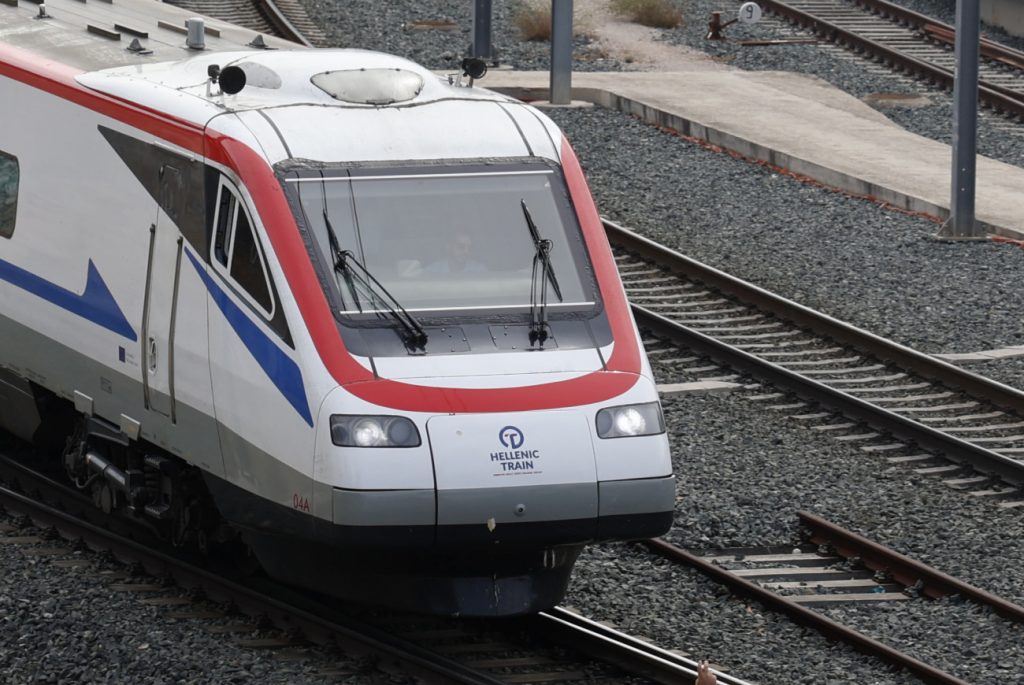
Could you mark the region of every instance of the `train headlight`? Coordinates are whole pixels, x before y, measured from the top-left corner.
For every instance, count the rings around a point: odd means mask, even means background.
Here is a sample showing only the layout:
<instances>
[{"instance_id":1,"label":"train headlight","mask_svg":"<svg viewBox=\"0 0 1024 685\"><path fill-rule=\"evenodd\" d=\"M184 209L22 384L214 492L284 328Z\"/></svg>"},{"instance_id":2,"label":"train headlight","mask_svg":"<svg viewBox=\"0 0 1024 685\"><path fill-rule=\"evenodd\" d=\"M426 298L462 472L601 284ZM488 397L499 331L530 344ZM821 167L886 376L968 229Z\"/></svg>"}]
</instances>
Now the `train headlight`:
<instances>
[{"instance_id":1,"label":"train headlight","mask_svg":"<svg viewBox=\"0 0 1024 685\"><path fill-rule=\"evenodd\" d=\"M641 404L630 405L601 409L596 416L596 428L599 438L616 438L659 434L665 431L664 422L659 401Z\"/></svg>"},{"instance_id":2,"label":"train headlight","mask_svg":"<svg viewBox=\"0 0 1024 685\"><path fill-rule=\"evenodd\" d=\"M333 415L331 419L331 433L332 441L336 446L353 447L415 447L421 444L419 433L414 423L406 417L394 416Z\"/></svg>"},{"instance_id":3,"label":"train headlight","mask_svg":"<svg viewBox=\"0 0 1024 685\"><path fill-rule=\"evenodd\" d=\"M352 433L352 439L356 446L365 447L370 447L378 445L384 442L386 435L380 423L374 419L367 418L359 421L353 426Z\"/></svg>"}]
</instances>

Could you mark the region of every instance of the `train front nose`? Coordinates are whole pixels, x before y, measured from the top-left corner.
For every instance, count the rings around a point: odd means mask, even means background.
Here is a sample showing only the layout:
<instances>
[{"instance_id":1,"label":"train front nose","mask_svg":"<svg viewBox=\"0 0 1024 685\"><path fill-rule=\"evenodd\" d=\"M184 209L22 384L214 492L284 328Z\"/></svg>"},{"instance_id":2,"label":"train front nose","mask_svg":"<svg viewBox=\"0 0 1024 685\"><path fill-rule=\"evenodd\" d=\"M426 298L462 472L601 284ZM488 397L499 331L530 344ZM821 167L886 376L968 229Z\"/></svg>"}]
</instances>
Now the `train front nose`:
<instances>
[{"instance_id":1,"label":"train front nose","mask_svg":"<svg viewBox=\"0 0 1024 685\"><path fill-rule=\"evenodd\" d=\"M454 544L555 545L582 543L596 538L599 509L599 490L595 455L588 419L577 411L556 411L536 414L502 415L483 414L436 416L428 420L427 428L435 475L437 511L437 544L442 546Z\"/></svg>"},{"instance_id":2,"label":"train front nose","mask_svg":"<svg viewBox=\"0 0 1024 685\"><path fill-rule=\"evenodd\" d=\"M276 556L289 562L275 567L275 574L344 598L433 613L485 616L518 615L548 609L563 598L577 556L585 545L594 541L635 539L663 534L671 524L675 493L668 444L658 412L651 413L653 386L624 401L564 409L479 413L437 413L402 416L373 409L356 413L341 412L342 402L327 401L321 409L322 447L318 452L316 478L319 495L314 500L316 555L305 554L297 566L293 555ZM621 437L598 420L610 410L629 415L634 406L651 419L647 428Z\"/></svg>"}]
</instances>

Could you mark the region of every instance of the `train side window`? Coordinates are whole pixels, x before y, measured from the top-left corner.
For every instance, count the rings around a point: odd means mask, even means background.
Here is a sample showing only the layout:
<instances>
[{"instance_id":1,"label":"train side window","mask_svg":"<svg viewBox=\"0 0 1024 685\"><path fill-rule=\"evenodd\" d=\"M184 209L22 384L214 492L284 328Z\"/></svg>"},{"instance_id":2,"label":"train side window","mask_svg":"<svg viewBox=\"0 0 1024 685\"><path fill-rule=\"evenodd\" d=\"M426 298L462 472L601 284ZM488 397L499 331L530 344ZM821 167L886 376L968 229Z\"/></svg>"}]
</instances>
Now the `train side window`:
<instances>
[{"instance_id":1,"label":"train side window","mask_svg":"<svg viewBox=\"0 0 1024 685\"><path fill-rule=\"evenodd\" d=\"M16 157L0 152L0 237L8 239L12 237L15 227L19 180L20 174L18 161Z\"/></svg>"},{"instance_id":2,"label":"train side window","mask_svg":"<svg viewBox=\"0 0 1024 685\"><path fill-rule=\"evenodd\" d=\"M213 251L214 257L222 266L227 267L229 262L230 230L234 216L234 210L237 204L235 194L223 183L220 187L220 193L215 220L215 227Z\"/></svg>"},{"instance_id":3,"label":"train side window","mask_svg":"<svg viewBox=\"0 0 1024 685\"><path fill-rule=\"evenodd\" d=\"M220 182L214 221L212 256L213 266L230 279L238 289L239 294L244 294L256 310L261 310L264 316L272 319L274 312L274 302L268 268L256 232L246 208L235 188L223 177Z\"/></svg>"},{"instance_id":4,"label":"train side window","mask_svg":"<svg viewBox=\"0 0 1024 685\"><path fill-rule=\"evenodd\" d=\"M267 312L272 311L272 301L266 269L251 225L243 206L239 206L234 231L234 244L232 248L230 272L231 276L253 299L261 307Z\"/></svg>"}]
</instances>

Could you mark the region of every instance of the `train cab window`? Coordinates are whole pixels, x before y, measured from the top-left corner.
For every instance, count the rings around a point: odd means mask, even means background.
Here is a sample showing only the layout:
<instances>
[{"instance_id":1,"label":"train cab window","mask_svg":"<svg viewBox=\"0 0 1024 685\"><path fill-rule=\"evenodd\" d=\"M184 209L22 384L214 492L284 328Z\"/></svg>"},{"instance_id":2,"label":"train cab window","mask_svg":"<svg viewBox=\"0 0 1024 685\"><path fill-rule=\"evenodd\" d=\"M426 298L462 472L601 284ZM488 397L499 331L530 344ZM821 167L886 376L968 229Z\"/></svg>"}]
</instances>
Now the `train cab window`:
<instances>
[{"instance_id":1,"label":"train cab window","mask_svg":"<svg viewBox=\"0 0 1024 685\"><path fill-rule=\"evenodd\" d=\"M234 243L232 251L230 273L232 277L262 308L268 312L272 309L272 304L266 272L253 230L244 211L239 211L234 232Z\"/></svg>"},{"instance_id":2,"label":"train cab window","mask_svg":"<svg viewBox=\"0 0 1024 685\"><path fill-rule=\"evenodd\" d=\"M214 225L213 248L212 252L215 262L223 267L234 282L266 316L271 317L274 309L267 266L256 234L246 208L226 181L221 181Z\"/></svg>"},{"instance_id":3,"label":"train cab window","mask_svg":"<svg viewBox=\"0 0 1024 685\"><path fill-rule=\"evenodd\" d=\"M234 193L222 186L215 223L216 228L214 242L214 256L221 265L227 267L229 256L228 252L230 244L230 232L231 222L234 217L234 210L237 203Z\"/></svg>"},{"instance_id":4,"label":"train cab window","mask_svg":"<svg viewBox=\"0 0 1024 685\"><path fill-rule=\"evenodd\" d=\"M14 232L16 216L19 178L20 174L18 160L13 156L0 152L0 237L10 239Z\"/></svg>"},{"instance_id":5,"label":"train cab window","mask_svg":"<svg viewBox=\"0 0 1024 685\"><path fill-rule=\"evenodd\" d=\"M560 288L548 283L547 309L570 317L595 310L597 292L582 235L559 170L540 160L482 165L465 164L324 170L318 175L297 175L289 180L289 190L297 196L315 248L319 248L321 265L334 265L332 241L351 253L408 312L429 317L520 316L531 312L531 293L540 286L533 276L537 251L526 216L528 212L542 238L551 241L550 260ZM366 297L346 283L342 270L336 270L332 285L339 317L357 317L378 312L365 307Z\"/></svg>"}]
</instances>

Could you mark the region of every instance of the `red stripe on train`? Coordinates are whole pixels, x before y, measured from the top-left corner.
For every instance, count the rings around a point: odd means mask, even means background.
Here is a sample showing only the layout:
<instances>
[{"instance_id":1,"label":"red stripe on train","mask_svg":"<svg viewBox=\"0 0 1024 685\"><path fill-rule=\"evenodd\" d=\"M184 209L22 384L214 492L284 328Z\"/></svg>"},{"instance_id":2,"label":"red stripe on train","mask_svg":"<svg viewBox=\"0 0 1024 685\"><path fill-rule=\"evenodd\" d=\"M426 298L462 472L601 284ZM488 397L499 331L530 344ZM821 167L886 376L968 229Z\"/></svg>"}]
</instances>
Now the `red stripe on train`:
<instances>
[{"instance_id":1,"label":"red stripe on train","mask_svg":"<svg viewBox=\"0 0 1024 685\"><path fill-rule=\"evenodd\" d=\"M210 130L204 135L202 125L85 88L74 80L79 71L12 46L0 44L0 73L151 134L234 170L248 189L321 360L334 379L363 400L396 410L431 412L492 412L548 409L601 402L623 394L637 382L641 366L637 336L605 232L575 154L565 139L562 143L562 168L593 264L615 343L606 371L595 371L570 380L520 387L476 389L430 387L377 378L347 352L282 189L266 159L240 141Z\"/></svg>"}]
</instances>

